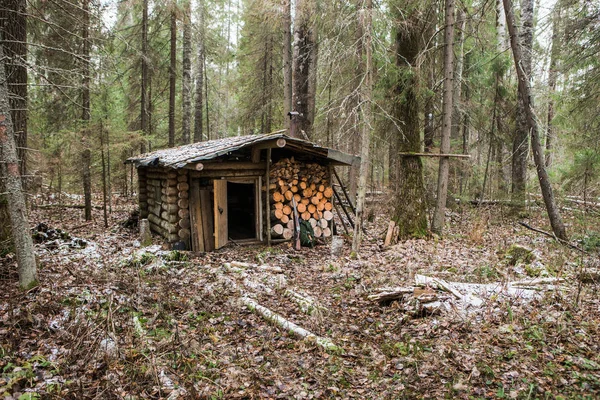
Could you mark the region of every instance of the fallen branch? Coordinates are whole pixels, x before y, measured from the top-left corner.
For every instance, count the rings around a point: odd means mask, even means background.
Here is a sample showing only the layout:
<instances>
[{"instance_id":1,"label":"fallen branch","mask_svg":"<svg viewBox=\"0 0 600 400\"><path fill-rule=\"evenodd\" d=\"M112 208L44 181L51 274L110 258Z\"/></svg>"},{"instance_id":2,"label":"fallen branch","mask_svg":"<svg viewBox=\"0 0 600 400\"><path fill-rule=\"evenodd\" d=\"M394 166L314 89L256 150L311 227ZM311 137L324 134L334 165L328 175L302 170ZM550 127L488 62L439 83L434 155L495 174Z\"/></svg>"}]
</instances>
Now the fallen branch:
<instances>
[{"instance_id":1,"label":"fallen branch","mask_svg":"<svg viewBox=\"0 0 600 400\"><path fill-rule=\"evenodd\" d=\"M326 308L317 304L315 300L309 297L288 289L285 292L285 296L289 298L297 304L304 313L311 315L316 311L326 311Z\"/></svg>"},{"instance_id":2,"label":"fallen branch","mask_svg":"<svg viewBox=\"0 0 600 400\"><path fill-rule=\"evenodd\" d=\"M507 296L515 298L536 298L540 296L539 291L553 289L557 283L565 282L564 278L536 278L513 282L482 284L454 282L448 282L442 279L416 274L414 287L401 287L376 289L376 293L369 295L368 300L384 303L388 301L399 300L405 304L405 309L410 310L411 304L417 301L421 309L433 312L442 308L459 310L466 313L470 307L479 308L488 300L497 298L501 296ZM449 293L445 298L431 289Z\"/></svg>"},{"instance_id":3,"label":"fallen branch","mask_svg":"<svg viewBox=\"0 0 600 400\"><path fill-rule=\"evenodd\" d=\"M553 234L533 227L521 221L517 222L522 226L533 231L547 236L556 240L560 243L571 248L583 253L587 255L590 255L590 253L576 246L565 240L561 239L557 237Z\"/></svg>"},{"instance_id":4,"label":"fallen branch","mask_svg":"<svg viewBox=\"0 0 600 400\"><path fill-rule=\"evenodd\" d=\"M507 285L514 287L522 287L520 288L529 287L533 287L543 285L547 285L565 282L565 278L537 278L533 279L528 279L519 281L511 282Z\"/></svg>"},{"instance_id":5,"label":"fallen branch","mask_svg":"<svg viewBox=\"0 0 600 400\"><path fill-rule=\"evenodd\" d=\"M343 349L335 345L330 339L317 336L313 333L297 325L265 307L260 305L255 301L247 297L242 297L241 302L249 309L257 313L267 320L292 333L308 342L313 342L328 351L339 353L343 352Z\"/></svg>"},{"instance_id":6,"label":"fallen branch","mask_svg":"<svg viewBox=\"0 0 600 400\"><path fill-rule=\"evenodd\" d=\"M37 205L34 207L43 209L58 208L67 208L80 209L84 209L86 205L68 204L47 204L43 205ZM100 206L92 206L92 208L100 210L103 208Z\"/></svg>"},{"instance_id":7,"label":"fallen branch","mask_svg":"<svg viewBox=\"0 0 600 400\"><path fill-rule=\"evenodd\" d=\"M368 296L368 300L379 302L386 302L400 299L405 295L414 293L414 287L398 287L396 288L384 288L376 289L377 293Z\"/></svg>"},{"instance_id":8,"label":"fallen branch","mask_svg":"<svg viewBox=\"0 0 600 400\"><path fill-rule=\"evenodd\" d=\"M497 205L508 205L512 204L510 200L491 200L477 199L475 200L469 200L469 204L476 206Z\"/></svg>"},{"instance_id":9,"label":"fallen branch","mask_svg":"<svg viewBox=\"0 0 600 400\"><path fill-rule=\"evenodd\" d=\"M463 295L459 291L453 287L447 282L441 279L416 274L415 277L415 281L416 285L428 285L450 293L458 299L463 299Z\"/></svg>"},{"instance_id":10,"label":"fallen branch","mask_svg":"<svg viewBox=\"0 0 600 400\"><path fill-rule=\"evenodd\" d=\"M259 271L279 273L282 273L283 271L280 267L267 265L266 264L262 265L259 265L251 263L235 261L231 261L233 262L227 263L232 267L234 267L244 269L254 269Z\"/></svg>"}]
</instances>

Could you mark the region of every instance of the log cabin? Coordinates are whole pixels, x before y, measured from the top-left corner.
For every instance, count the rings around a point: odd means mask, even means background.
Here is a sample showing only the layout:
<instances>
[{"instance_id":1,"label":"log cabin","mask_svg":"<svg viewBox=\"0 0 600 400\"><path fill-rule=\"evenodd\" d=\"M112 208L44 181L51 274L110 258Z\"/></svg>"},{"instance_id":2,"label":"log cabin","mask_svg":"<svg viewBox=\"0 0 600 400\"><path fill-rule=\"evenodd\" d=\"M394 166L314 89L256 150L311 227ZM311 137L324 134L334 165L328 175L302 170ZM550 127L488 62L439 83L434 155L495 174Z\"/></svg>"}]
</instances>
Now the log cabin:
<instances>
[{"instance_id":1,"label":"log cabin","mask_svg":"<svg viewBox=\"0 0 600 400\"><path fill-rule=\"evenodd\" d=\"M161 236L173 247L203 252L221 248L231 241L239 244L263 242L270 243L272 239L291 239L293 235L295 211L299 219L310 222L316 237L330 237L333 229L333 189L331 177L333 167L357 165L360 161L358 157L320 146L308 141L290 137L280 131L274 133L231 137L190 144L139 155L128 159L138 170L140 218L148 219L151 230Z\"/></svg>"}]
</instances>

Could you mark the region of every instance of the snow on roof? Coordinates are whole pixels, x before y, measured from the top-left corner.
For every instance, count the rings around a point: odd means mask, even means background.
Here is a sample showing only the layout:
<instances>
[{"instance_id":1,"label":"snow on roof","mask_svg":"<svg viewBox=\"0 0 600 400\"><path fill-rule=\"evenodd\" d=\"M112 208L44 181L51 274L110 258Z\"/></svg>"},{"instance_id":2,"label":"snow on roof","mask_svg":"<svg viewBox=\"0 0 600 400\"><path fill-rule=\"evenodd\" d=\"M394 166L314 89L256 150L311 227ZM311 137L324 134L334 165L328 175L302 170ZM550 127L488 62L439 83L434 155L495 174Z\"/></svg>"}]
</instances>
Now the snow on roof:
<instances>
[{"instance_id":1,"label":"snow on roof","mask_svg":"<svg viewBox=\"0 0 600 400\"><path fill-rule=\"evenodd\" d=\"M228 137L207 141L194 143L173 148L163 149L129 158L125 162L133 164L137 167L144 166L159 166L180 169L189 164L207 160L211 160L238 150L268 141L280 139L285 139L285 147L289 149L323 158L342 165L352 165L358 163L359 158L333 149L326 148L305 140L290 137L280 131L275 133Z\"/></svg>"}]
</instances>

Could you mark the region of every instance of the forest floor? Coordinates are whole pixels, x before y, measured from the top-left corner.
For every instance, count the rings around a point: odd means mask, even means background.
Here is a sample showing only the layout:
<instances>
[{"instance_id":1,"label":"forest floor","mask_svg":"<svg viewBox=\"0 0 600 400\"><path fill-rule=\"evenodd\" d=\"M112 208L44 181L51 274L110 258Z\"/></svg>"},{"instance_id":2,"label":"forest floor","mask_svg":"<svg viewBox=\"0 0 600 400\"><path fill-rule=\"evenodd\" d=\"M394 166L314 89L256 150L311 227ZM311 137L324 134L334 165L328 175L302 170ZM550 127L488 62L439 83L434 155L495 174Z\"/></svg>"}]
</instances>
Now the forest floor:
<instances>
[{"instance_id":1,"label":"forest floor","mask_svg":"<svg viewBox=\"0 0 600 400\"><path fill-rule=\"evenodd\" d=\"M161 251L158 245L140 249L135 230L120 226L135 205L124 200L111 215L109 227L104 229L101 211L95 210L95 222L86 225L78 210L34 209L30 216L33 225L44 222L50 230L58 227L72 237L52 231L37 244L40 286L23 294L18 288L14 255L5 256L0 263L0 398L28 399L289 398L383 398L598 398L600 394L600 304L597 285L580 279L581 270L597 266L599 218L581 213L564 215L572 238L585 238L580 244L596 254L587 256L517 224L518 220L502 207L479 208L464 206L449 210L444 238L414 239L382 248L387 222L384 206L375 206L382 213L367 225L367 235L359 257L352 257L347 239L341 257L332 257L328 245L294 251L289 245L241 247L233 245L209 254ZM449 282L501 283L538 277L564 277L562 284L540 290L532 297L499 293L483 297L483 304L466 308L454 304L433 313L423 312L413 295L382 305L367 298L381 287L412 287L417 273ZM319 336L329 339L337 348L325 350L314 340L303 340L289 329L283 329L241 303L244 296ZM524 221L549 231L543 210L533 205ZM307 309L294 301L292 291L314 300ZM513 244L534 250L523 259L515 258ZM236 261L271 266L267 268L227 263ZM424 287L425 294L444 295L442 291Z\"/></svg>"}]
</instances>

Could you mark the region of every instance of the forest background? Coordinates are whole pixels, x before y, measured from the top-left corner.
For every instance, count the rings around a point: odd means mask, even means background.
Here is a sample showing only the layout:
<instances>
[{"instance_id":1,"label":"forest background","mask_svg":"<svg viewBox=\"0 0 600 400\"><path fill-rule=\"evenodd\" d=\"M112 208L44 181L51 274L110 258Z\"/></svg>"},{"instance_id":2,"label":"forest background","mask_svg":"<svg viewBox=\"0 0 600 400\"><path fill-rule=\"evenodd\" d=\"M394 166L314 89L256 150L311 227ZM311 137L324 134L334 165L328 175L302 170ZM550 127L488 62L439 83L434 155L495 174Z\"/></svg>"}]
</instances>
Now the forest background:
<instances>
[{"instance_id":1,"label":"forest background","mask_svg":"<svg viewBox=\"0 0 600 400\"><path fill-rule=\"evenodd\" d=\"M128 157L148 150L235 135L269 132L289 126L287 111L300 111L300 126L309 140L356 154L368 148L365 171L372 192L387 187L399 194L391 216L399 227L401 237L424 235L430 227L437 232L434 211L438 158L410 154L447 152L471 156L449 159L448 200L511 201L518 213L528 199L535 200L538 193L530 157L529 131L525 107L519 99L518 86L502 2L452 2L452 69L449 76L443 33L449 21L442 2L384 1L380 2L228 0L95 2L10 0L0 8L8 85L21 172L29 191L54 191L59 198L67 193L83 193L87 219L91 218L92 193L104 192L104 205L110 212L111 193L134 194L136 184L134 170L122 162ZM598 96L599 6L593 2L561 0L552 5L525 0L515 5L524 72L530 79L536 121L544 149L545 165L560 198L586 202L598 197ZM446 145L442 144L444 88L449 81L452 93L450 135ZM345 176L353 200L356 196L359 172L356 166Z\"/></svg>"},{"instance_id":2,"label":"forest background","mask_svg":"<svg viewBox=\"0 0 600 400\"><path fill-rule=\"evenodd\" d=\"M600 3L582 0L532 1L418 1L214 0L178 1L3 0L0 6L0 229L0 381L0 393L15 398L230 398L235 397L374 398L553 398L598 397L600 390L598 223L600 164ZM208 254L162 250L160 245L141 247L135 225L136 173L124 160L140 152L228 136L276 131L289 126L288 112L298 111L299 137L361 156L362 163L342 176L357 207L357 223L365 222L363 246L341 246L341 255L332 255L328 245L294 251L287 243L271 246L230 246ZM383 239L391 219L397 226L398 243L388 247ZM266 310L304 329L277 326ZM477 288L478 303L472 296L464 288ZM379 302L393 288L396 297ZM529 297L515 287L526 284ZM21 175L28 201L22 200Z\"/></svg>"}]
</instances>

